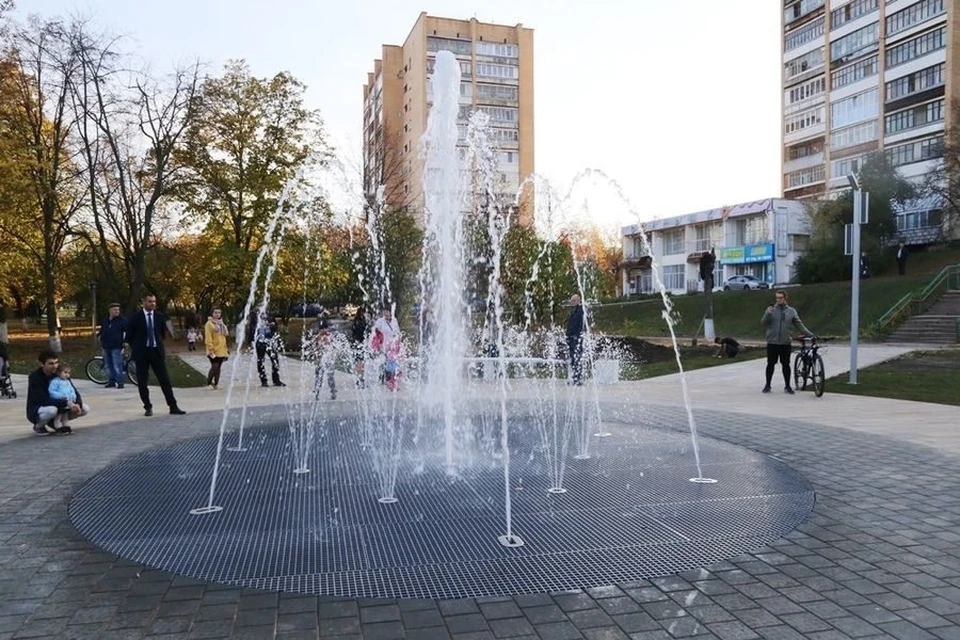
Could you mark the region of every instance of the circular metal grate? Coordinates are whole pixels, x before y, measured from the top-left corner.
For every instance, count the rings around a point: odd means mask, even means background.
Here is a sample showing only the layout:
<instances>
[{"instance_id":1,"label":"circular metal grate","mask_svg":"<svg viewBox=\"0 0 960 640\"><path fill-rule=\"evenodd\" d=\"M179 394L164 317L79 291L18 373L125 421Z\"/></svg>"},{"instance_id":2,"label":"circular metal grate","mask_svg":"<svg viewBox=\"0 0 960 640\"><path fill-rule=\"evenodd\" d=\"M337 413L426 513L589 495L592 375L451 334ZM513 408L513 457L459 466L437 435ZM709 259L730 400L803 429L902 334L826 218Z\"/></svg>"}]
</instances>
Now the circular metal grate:
<instances>
[{"instance_id":1,"label":"circular metal grate","mask_svg":"<svg viewBox=\"0 0 960 640\"><path fill-rule=\"evenodd\" d=\"M643 427L614 428L612 437L598 438L593 458L566 461L565 493L552 493L537 431L520 420L511 432L512 532L523 540L523 546L508 548L497 541L505 533L503 468L491 461L472 466L456 478L448 477L438 459L407 449L398 474L395 504L380 504L374 458L359 443L359 424L349 419L329 426L311 454L309 474L294 474L287 428L264 428L250 432L248 451L224 454L216 500L222 512L190 516L189 510L206 505L216 438L205 438L142 454L109 467L90 480L72 497L69 516L79 531L97 545L125 558L190 577L263 589L343 596L445 598L549 592L626 582L693 569L755 549L789 532L805 519L814 506L813 488L801 475L776 460L718 441L700 439L704 475L719 479L717 485L688 482L695 473L689 436Z\"/></svg>"}]
</instances>

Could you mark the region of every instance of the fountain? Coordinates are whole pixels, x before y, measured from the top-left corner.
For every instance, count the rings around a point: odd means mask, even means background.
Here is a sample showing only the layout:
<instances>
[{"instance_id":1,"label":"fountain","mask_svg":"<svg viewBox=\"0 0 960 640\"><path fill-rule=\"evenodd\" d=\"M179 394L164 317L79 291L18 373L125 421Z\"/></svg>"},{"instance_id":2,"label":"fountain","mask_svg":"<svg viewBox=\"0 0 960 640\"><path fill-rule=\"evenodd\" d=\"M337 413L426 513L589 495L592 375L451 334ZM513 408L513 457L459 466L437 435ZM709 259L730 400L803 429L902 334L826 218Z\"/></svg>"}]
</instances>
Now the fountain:
<instances>
[{"instance_id":1,"label":"fountain","mask_svg":"<svg viewBox=\"0 0 960 640\"><path fill-rule=\"evenodd\" d=\"M237 347L218 436L178 443L117 463L90 481L73 498L69 512L77 528L96 543L124 557L197 578L259 588L343 596L440 598L558 591L634 580L695 568L757 548L793 529L813 508L813 492L807 481L779 462L724 443L699 439L684 376L680 375L684 408L649 410L605 392L593 374L583 386L570 386L554 318L539 318L535 303L543 296L563 296L540 278L554 260L546 241L525 282L524 323L511 325L504 308L505 244L518 198L507 202L498 194L496 156L485 114L472 114L463 158L458 129L460 70L452 53L437 52L432 108L424 141L425 234L420 282L419 346L409 340L395 356L405 363L394 385L377 384L387 349L366 352L366 390L349 383L336 402L322 397L315 385L331 358L351 358L342 336L321 347L305 329L298 359L287 359L282 429L275 423L247 426L250 370L244 379ZM592 169L576 177L568 195L556 194L542 178L531 177L520 188L535 188L544 210L542 240L571 237L578 293L587 301L590 292L576 244L573 188L597 179L622 197L617 184ZM288 186L260 250L243 317L268 308L270 282L286 227L297 222L286 202L299 196ZM360 283L370 305L389 303L389 277L382 256L383 191L365 221L379 274ZM473 314L468 295L470 265L482 264L487 297L482 321ZM588 375L602 346L587 312L583 361ZM478 224L490 244L478 251L466 241L465 222ZM231 405L234 384L247 384L240 407ZM674 335L669 299L661 285L667 324ZM705 477L701 457L725 482Z\"/></svg>"}]
</instances>

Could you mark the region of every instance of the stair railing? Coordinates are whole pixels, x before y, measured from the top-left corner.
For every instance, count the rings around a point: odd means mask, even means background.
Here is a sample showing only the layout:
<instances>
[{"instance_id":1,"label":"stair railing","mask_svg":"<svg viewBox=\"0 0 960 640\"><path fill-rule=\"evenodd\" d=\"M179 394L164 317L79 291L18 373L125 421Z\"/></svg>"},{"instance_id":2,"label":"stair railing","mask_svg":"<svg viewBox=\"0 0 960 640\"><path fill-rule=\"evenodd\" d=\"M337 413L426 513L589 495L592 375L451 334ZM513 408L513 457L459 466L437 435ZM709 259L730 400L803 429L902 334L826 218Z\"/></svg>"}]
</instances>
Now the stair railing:
<instances>
[{"instance_id":1,"label":"stair railing","mask_svg":"<svg viewBox=\"0 0 960 640\"><path fill-rule=\"evenodd\" d=\"M908 317L924 313L948 290L960 288L960 264L946 266L918 293L909 293L904 296L877 320L877 328L882 332L887 331L890 327L898 325Z\"/></svg>"}]
</instances>

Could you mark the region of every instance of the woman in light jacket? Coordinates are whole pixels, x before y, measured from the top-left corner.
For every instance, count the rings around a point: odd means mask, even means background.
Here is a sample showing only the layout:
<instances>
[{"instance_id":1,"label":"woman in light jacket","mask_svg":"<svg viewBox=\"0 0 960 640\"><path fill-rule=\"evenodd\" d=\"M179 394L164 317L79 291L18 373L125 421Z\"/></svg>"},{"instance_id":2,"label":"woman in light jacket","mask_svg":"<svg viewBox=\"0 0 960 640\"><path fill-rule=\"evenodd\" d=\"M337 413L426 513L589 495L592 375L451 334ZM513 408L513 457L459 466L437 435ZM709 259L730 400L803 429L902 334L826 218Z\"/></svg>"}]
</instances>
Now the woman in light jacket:
<instances>
[{"instance_id":1,"label":"woman in light jacket","mask_svg":"<svg viewBox=\"0 0 960 640\"><path fill-rule=\"evenodd\" d=\"M207 378L208 389L217 389L219 384L222 363L228 359L229 353L227 343L229 332L228 328L222 319L222 310L215 307L204 327L204 339L207 355L211 365Z\"/></svg>"}]
</instances>

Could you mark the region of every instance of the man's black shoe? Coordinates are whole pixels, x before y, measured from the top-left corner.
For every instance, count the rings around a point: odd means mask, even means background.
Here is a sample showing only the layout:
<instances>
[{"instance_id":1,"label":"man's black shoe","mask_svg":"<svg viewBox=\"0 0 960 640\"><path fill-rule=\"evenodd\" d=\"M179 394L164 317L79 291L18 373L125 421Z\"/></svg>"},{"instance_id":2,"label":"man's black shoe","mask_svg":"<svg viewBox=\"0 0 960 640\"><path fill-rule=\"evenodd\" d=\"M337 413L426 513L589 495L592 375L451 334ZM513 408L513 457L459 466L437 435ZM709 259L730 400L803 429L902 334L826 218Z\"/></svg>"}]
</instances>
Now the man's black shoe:
<instances>
[{"instance_id":1,"label":"man's black shoe","mask_svg":"<svg viewBox=\"0 0 960 640\"><path fill-rule=\"evenodd\" d=\"M785 392L788 394L792 395L795 393L793 389L788 385L786 386L785 387Z\"/></svg>"},{"instance_id":2,"label":"man's black shoe","mask_svg":"<svg viewBox=\"0 0 960 640\"><path fill-rule=\"evenodd\" d=\"M151 417L153 414L152 408L146 408L144 414L145 417Z\"/></svg>"},{"instance_id":3,"label":"man's black shoe","mask_svg":"<svg viewBox=\"0 0 960 640\"><path fill-rule=\"evenodd\" d=\"M284 387L287 385L281 381L275 381L273 384L278 387Z\"/></svg>"},{"instance_id":4,"label":"man's black shoe","mask_svg":"<svg viewBox=\"0 0 960 640\"><path fill-rule=\"evenodd\" d=\"M770 393L771 391L771 387L768 385L762 389L762 393Z\"/></svg>"},{"instance_id":5,"label":"man's black shoe","mask_svg":"<svg viewBox=\"0 0 960 640\"><path fill-rule=\"evenodd\" d=\"M261 387L268 388L266 387L270 387L269 386L267 382L261 382Z\"/></svg>"},{"instance_id":6,"label":"man's black shoe","mask_svg":"<svg viewBox=\"0 0 960 640\"><path fill-rule=\"evenodd\" d=\"M170 414L173 415L184 415L187 413L186 412L178 407L172 407L170 410Z\"/></svg>"},{"instance_id":7,"label":"man's black shoe","mask_svg":"<svg viewBox=\"0 0 960 640\"><path fill-rule=\"evenodd\" d=\"M124 384L117 384L116 387L118 389L122 389L124 388Z\"/></svg>"},{"instance_id":8,"label":"man's black shoe","mask_svg":"<svg viewBox=\"0 0 960 640\"><path fill-rule=\"evenodd\" d=\"M109 383L105 385L105 388L116 388L117 385L114 383Z\"/></svg>"},{"instance_id":9,"label":"man's black shoe","mask_svg":"<svg viewBox=\"0 0 960 640\"><path fill-rule=\"evenodd\" d=\"M33 429L34 433L40 435L47 435L51 433L55 433L55 431L51 426L49 432L47 428L49 425L41 424L34 424Z\"/></svg>"},{"instance_id":10,"label":"man's black shoe","mask_svg":"<svg viewBox=\"0 0 960 640\"><path fill-rule=\"evenodd\" d=\"M68 426L60 426L55 429L57 434L64 435L68 435L73 433L72 428Z\"/></svg>"}]
</instances>

